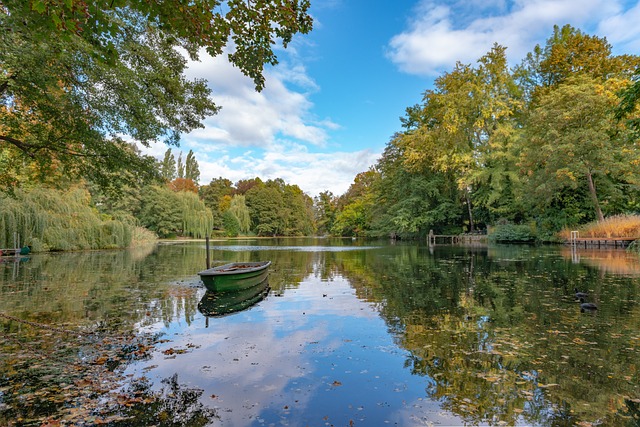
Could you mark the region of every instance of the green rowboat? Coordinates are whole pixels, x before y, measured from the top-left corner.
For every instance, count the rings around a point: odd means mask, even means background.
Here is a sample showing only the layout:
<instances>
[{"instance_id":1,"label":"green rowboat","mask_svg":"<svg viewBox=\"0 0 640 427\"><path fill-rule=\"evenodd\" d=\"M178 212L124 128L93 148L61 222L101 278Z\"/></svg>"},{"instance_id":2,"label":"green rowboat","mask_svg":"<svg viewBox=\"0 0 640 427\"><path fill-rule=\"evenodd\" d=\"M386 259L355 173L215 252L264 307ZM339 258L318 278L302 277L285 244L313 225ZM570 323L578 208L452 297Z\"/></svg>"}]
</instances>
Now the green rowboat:
<instances>
[{"instance_id":1,"label":"green rowboat","mask_svg":"<svg viewBox=\"0 0 640 427\"><path fill-rule=\"evenodd\" d=\"M271 261L263 261L261 262L241 262L231 263L205 270L198 273L208 291L219 292L233 292L249 288L256 286L265 280L268 274L268 268L271 264Z\"/></svg>"}]
</instances>

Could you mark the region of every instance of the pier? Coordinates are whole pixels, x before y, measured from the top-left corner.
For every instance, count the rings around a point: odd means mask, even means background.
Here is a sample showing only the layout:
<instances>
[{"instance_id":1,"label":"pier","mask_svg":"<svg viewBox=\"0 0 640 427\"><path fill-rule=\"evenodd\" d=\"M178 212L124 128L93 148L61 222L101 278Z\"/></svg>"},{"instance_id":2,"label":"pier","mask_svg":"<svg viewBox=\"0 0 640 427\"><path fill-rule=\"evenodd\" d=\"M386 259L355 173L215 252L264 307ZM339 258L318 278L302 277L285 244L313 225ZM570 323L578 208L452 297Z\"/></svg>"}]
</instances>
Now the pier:
<instances>
[{"instance_id":1,"label":"pier","mask_svg":"<svg viewBox=\"0 0 640 427\"><path fill-rule=\"evenodd\" d=\"M431 229L428 236L428 241L430 246L438 244L448 244L452 245L461 244L486 244L488 240L488 236L485 234L468 234L446 235L442 235L434 234Z\"/></svg>"}]
</instances>

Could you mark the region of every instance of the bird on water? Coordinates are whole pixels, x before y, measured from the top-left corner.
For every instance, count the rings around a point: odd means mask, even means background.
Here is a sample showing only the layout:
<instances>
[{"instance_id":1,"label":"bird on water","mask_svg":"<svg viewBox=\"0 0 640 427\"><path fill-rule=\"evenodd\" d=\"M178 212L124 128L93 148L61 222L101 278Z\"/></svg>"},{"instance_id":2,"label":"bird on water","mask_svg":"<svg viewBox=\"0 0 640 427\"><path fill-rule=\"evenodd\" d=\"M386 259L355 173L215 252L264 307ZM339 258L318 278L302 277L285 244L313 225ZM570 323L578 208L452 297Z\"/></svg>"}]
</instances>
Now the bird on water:
<instances>
[{"instance_id":1,"label":"bird on water","mask_svg":"<svg viewBox=\"0 0 640 427\"><path fill-rule=\"evenodd\" d=\"M580 302L581 302L580 306L581 308L581 312L590 311L596 311L598 308L596 304L592 303L585 302L584 298L580 298Z\"/></svg>"}]
</instances>

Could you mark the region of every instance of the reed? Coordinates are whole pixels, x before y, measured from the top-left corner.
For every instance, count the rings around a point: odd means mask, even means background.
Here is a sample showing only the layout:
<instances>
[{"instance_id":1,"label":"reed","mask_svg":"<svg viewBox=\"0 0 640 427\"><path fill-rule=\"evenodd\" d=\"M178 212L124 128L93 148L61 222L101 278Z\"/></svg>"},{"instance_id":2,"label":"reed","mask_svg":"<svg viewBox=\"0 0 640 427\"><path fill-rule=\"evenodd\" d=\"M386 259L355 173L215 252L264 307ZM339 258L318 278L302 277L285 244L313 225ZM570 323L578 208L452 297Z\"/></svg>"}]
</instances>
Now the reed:
<instances>
[{"instance_id":1,"label":"reed","mask_svg":"<svg viewBox=\"0 0 640 427\"><path fill-rule=\"evenodd\" d=\"M617 215L606 218L603 222L594 222L586 224L577 228L579 232L580 237L591 238L640 238L640 215ZM577 229L563 229L558 233L561 238L565 240L570 240L571 231Z\"/></svg>"}]
</instances>

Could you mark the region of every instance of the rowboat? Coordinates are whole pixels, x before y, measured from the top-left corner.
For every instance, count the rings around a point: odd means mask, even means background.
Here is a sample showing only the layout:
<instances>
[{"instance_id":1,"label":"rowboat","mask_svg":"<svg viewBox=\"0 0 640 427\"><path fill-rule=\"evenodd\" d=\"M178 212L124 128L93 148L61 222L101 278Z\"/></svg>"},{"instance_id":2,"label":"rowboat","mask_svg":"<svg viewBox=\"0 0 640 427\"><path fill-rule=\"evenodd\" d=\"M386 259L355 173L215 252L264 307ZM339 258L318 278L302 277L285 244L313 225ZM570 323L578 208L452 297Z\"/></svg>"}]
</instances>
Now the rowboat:
<instances>
[{"instance_id":1,"label":"rowboat","mask_svg":"<svg viewBox=\"0 0 640 427\"><path fill-rule=\"evenodd\" d=\"M265 280L268 275L268 268L271 264L271 261L262 261L260 262L238 262L226 264L205 270L198 273L207 290L215 292L230 292L250 288L256 286Z\"/></svg>"},{"instance_id":2,"label":"rowboat","mask_svg":"<svg viewBox=\"0 0 640 427\"><path fill-rule=\"evenodd\" d=\"M253 287L233 292L217 292L207 291L198 304L197 308L205 317L218 317L238 312L249 308L265 298L269 292L268 279L265 279L264 281Z\"/></svg>"}]
</instances>

